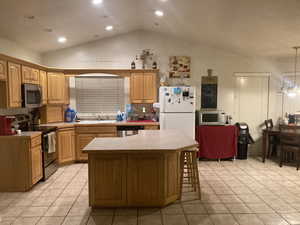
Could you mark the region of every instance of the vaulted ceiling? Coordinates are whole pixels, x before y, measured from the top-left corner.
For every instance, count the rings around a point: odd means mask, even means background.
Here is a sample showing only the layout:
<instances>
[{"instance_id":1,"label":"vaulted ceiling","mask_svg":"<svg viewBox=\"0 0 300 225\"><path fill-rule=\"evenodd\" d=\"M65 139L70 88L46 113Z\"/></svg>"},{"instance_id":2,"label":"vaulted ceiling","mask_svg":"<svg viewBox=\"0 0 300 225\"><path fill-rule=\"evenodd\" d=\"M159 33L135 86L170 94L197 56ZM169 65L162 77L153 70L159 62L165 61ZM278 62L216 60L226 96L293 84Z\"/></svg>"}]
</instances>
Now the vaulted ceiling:
<instances>
[{"instance_id":1,"label":"vaulted ceiling","mask_svg":"<svg viewBox=\"0 0 300 225\"><path fill-rule=\"evenodd\" d=\"M166 33L181 38L239 53L249 55L272 56L276 57L293 55L292 46L300 45L300 0L294 0L103 0L103 4L95 5L90 0L1 0L0 11L0 36L17 42L26 47L42 53L79 44L140 29ZM156 17L153 12L158 9L164 11L164 16L160 18ZM63 44L56 42L59 36L66 36L68 41ZM109 32L104 29L106 25L114 25L114 30Z\"/></svg>"}]
</instances>

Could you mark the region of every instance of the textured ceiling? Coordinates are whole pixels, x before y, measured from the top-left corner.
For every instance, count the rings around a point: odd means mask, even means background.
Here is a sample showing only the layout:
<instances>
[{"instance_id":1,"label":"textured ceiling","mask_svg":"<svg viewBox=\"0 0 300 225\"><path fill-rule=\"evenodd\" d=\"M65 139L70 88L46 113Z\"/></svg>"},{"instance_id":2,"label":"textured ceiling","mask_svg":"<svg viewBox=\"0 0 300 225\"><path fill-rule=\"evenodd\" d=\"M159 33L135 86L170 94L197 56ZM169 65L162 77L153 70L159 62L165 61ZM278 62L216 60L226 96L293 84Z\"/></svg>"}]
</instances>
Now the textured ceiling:
<instances>
[{"instance_id":1,"label":"textured ceiling","mask_svg":"<svg viewBox=\"0 0 300 225\"><path fill-rule=\"evenodd\" d=\"M163 0L104 0L100 6L95 6L88 0L1 0L0 15L0 36L17 42L28 48L41 52L45 52L80 44L94 40L140 29L149 30L166 33L182 38L223 49L242 54L279 57L293 55L292 46L300 45L300 0L294 0ZM161 18L155 17L153 13L155 9L163 9L165 16ZM68 37L68 42L64 44L57 43L57 36L64 36ZM104 27L109 24L114 25L115 29L111 32L105 31ZM32 20L23 17L32 15L36 18ZM49 28L54 30L51 32L45 32Z\"/></svg>"}]
</instances>

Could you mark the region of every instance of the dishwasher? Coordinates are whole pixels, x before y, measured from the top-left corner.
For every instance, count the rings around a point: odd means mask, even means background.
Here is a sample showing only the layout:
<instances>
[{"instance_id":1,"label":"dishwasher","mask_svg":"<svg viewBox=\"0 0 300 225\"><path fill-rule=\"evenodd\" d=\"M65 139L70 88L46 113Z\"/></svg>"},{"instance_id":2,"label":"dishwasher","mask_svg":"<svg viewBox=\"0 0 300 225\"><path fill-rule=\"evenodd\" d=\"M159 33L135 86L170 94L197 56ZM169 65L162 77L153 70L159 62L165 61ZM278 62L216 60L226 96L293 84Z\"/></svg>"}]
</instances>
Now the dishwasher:
<instances>
[{"instance_id":1,"label":"dishwasher","mask_svg":"<svg viewBox=\"0 0 300 225\"><path fill-rule=\"evenodd\" d=\"M144 130L144 126L138 125L134 126L119 126L117 127L117 131L118 137L122 137L135 135L138 134L139 129L140 130Z\"/></svg>"}]
</instances>

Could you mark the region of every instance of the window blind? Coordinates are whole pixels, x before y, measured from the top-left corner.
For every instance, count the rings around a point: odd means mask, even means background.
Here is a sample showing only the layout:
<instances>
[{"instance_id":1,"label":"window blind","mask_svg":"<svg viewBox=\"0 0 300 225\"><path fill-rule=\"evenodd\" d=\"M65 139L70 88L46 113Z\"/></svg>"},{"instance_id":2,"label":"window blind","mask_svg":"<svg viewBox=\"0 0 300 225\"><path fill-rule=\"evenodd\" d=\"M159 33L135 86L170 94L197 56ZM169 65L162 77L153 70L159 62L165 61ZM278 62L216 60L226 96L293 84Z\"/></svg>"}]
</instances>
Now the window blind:
<instances>
[{"instance_id":1,"label":"window blind","mask_svg":"<svg viewBox=\"0 0 300 225\"><path fill-rule=\"evenodd\" d=\"M77 77L75 78L76 96L76 105L78 113L115 113L119 110L123 111L124 107L124 78L97 78Z\"/></svg>"}]
</instances>

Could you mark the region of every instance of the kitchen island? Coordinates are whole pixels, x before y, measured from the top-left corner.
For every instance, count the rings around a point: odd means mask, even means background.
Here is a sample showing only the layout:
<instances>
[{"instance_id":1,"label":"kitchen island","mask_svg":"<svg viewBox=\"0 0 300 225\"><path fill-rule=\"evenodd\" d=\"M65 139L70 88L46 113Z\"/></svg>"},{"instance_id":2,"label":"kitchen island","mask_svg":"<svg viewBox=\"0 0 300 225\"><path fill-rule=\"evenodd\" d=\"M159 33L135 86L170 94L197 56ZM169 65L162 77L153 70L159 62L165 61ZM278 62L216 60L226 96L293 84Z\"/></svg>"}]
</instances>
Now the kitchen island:
<instances>
[{"instance_id":1,"label":"kitchen island","mask_svg":"<svg viewBox=\"0 0 300 225\"><path fill-rule=\"evenodd\" d=\"M197 142L178 131L172 130L156 130L149 131L143 130L138 135L119 138L96 138L84 148L84 152L88 154L89 192L89 202L91 207L161 207L171 203L177 200L179 196L180 172L180 153L185 150L194 148L198 146Z\"/></svg>"}]
</instances>

